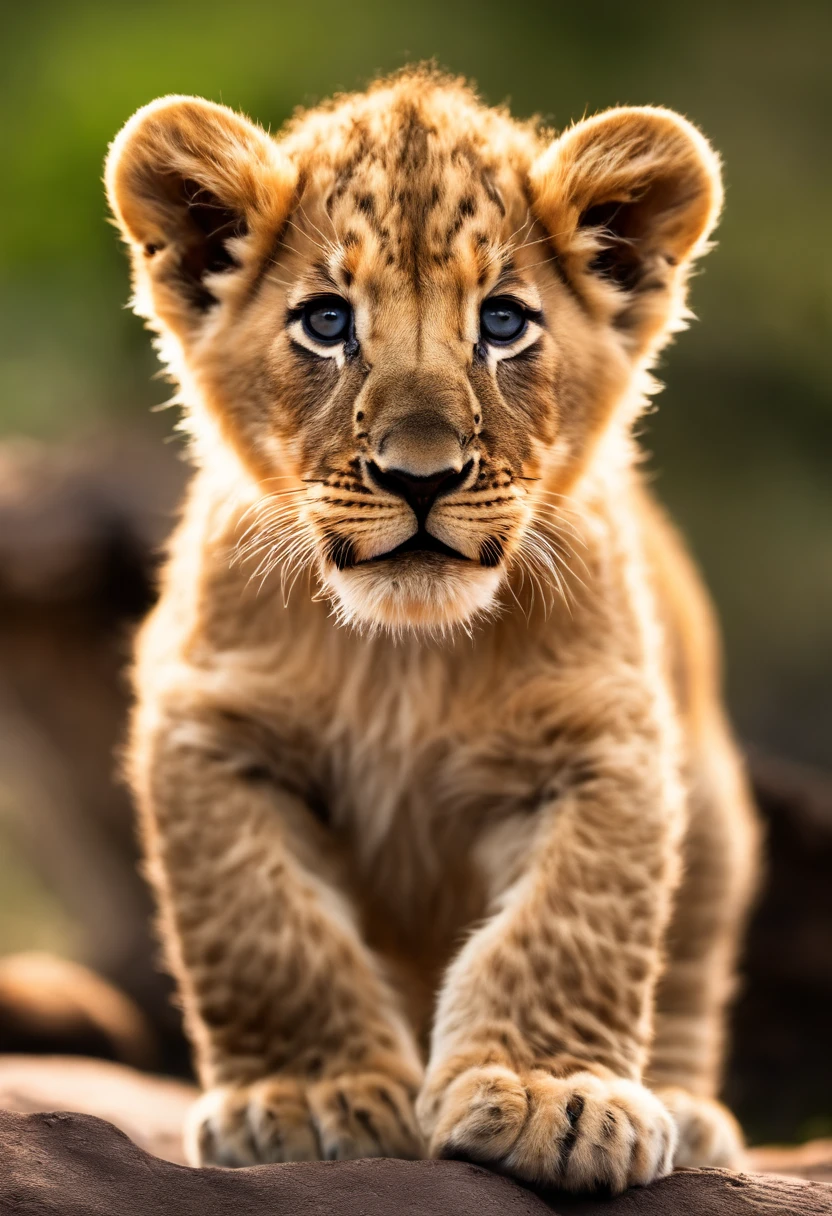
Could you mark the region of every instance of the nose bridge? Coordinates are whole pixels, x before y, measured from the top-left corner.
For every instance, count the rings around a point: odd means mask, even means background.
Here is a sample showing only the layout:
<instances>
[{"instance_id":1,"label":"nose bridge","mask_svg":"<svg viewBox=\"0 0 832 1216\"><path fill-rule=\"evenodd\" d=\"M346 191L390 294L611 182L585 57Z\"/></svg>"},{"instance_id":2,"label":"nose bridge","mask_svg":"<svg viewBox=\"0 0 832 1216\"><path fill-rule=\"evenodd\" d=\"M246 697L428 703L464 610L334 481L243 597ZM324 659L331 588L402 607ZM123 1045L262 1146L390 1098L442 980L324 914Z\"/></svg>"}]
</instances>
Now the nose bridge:
<instances>
[{"instance_id":1,"label":"nose bridge","mask_svg":"<svg viewBox=\"0 0 832 1216\"><path fill-rule=\"evenodd\" d=\"M399 368L379 381L371 395L371 416L368 427L374 460L383 469L395 468L418 477L430 476L442 470L460 471L464 462L464 451L472 425L471 412L465 387L437 374L418 369Z\"/></svg>"}]
</instances>

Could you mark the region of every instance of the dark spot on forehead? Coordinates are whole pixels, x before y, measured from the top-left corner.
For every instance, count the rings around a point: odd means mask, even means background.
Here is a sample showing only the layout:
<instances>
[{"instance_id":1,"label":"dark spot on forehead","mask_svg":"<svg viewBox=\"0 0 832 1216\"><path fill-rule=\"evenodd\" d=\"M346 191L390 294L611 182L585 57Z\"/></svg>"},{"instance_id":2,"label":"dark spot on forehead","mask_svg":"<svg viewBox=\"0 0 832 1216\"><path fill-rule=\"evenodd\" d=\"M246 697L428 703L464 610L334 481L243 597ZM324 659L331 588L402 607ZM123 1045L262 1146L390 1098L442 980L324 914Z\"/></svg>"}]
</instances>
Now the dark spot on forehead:
<instances>
[{"instance_id":1,"label":"dark spot on forehead","mask_svg":"<svg viewBox=\"0 0 832 1216\"><path fill-rule=\"evenodd\" d=\"M445 241L447 246L449 246L462 227L464 220L459 210L445 230Z\"/></svg>"},{"instance_id":2,"label":"dark spot on forehead","mask_svg":"<svg viewBox=\"0 0 832 1216\"><path fill-rule=\"evenodd\" d=\"M411 102L404 102L400 108L401 122L399 133L399 150L397 158L397 165L401 170L419 171L427 164L429 153L429 136L435 133L435 128L427 124L416 106Z\"/></svg>"},{"instance_id":3,"label":"dark spot on forehead","mask_svg":"<svg viewBox=\"0 0 832 1216\"><path fill-rule=\"evenodd\" d=\"M367 125L363 119L355 118L345 139L342 157L334 164L335 182L325 201L325 209L330 215L335 203L344 195L361 166L376 159L377 153L372 143ZM312 160L318 155L319 148L315 147L312 152Z\"/></svg>"},{"instance_id":4,"label":"dark spot on forehead","mask_svg":"<svg viewBox=\"0 0 832 1216\"><path fill-rule=\"evenodd\" d=\"M314 271L317 277L335 290L337 290L338 285L331 273L328 264L323 261L319 261L314 264Z\"/></svg>"},{"instance_id":5,"label":"dark spot on forehead","mask_svg":"<svg viewBox=\"0 0 832 1216\"><path fill-rule=\"evenodd\" d=\"M361 217L361 224L346 230L340 242L347 251L361 243L360 233L369 237L368 251L378 248L384 266L398 266L418 295L432 276L452 261L458 236L473 220L478 230L475 240L480 253L498 233L485 234L496 224L501 231L505 208L493 181L494 162L475 137L465 134L450 148L446 136L441 139L433 118L418 98L409 97L393 105L384 119L384 130L370 130L362 123L356 123L347 140L342 158L335 164L336 182L329 195L330 209L336 197L343 199L339 212L349 226L349 209ZM362 170L362 160L375 165L372 178ZM350 264L354 275L362 274L355 262Z\"/></svg>"},{"instance_id":6,"label":"dark spot on forehead","mask_svg":"<svg viewBox=\"0 0 832 1216\"><path fill-rule=\"evenodd\" d=\"M382 243L388 243L390 236L390 232L388 226L382 222L379 203L374 194L367 190L358 190L354 194L352 200L356 209L365 219L370 229Z\"/></svg>"},{"instance_id":7,"label":"dark spot on forehead","mask_svg":"<svg viewBox=\"0 0 832 1216\"><path fill-rule=\"evenodd\" d=\"M469 143L466 139L458 143L453 149L451 153L451 160L454 165L458 165L466 161L470 165L473 158L473 153Z\"/></svg>"}]
</instances>

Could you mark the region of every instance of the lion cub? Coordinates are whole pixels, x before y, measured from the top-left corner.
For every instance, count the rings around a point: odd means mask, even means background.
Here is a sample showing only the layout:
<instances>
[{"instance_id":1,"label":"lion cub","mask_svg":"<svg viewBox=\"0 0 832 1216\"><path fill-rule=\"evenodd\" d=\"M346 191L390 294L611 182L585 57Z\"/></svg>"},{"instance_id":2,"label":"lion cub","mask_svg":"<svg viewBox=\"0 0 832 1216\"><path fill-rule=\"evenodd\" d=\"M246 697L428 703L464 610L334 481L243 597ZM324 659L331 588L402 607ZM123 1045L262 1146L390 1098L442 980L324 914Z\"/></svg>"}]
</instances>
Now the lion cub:
<instances>
[{"instance_id":1,"label":"lion cub","mask_svg":"<svg viewBox=\"0 0 832 1216\"><path fill-rule=\"evenodd\" d=\"M193 1161L220 1164L429 1154L484 1162L523 1180L577 1191L645 1184L678 1165L735 1163L742 1145L733 1117L716 1102L724 1009L754 868L755 832L745 780L722 712L709 607L679 542L643 487L631 432L651 385L647 369L685 314L685 280L721 209L719 160L692 124L663 108L616 108L555 135L483 106L463 84L416 69L297 117L277 140L231 110L195 98L167 97L137 112L113 143L107 166L108 197L132 256L137 302L179 387L196 470L161 582L161 599L138 638L130 767L170 965L176 976L203 1087L187 1133Z\"/></svg>"}]
</instances>

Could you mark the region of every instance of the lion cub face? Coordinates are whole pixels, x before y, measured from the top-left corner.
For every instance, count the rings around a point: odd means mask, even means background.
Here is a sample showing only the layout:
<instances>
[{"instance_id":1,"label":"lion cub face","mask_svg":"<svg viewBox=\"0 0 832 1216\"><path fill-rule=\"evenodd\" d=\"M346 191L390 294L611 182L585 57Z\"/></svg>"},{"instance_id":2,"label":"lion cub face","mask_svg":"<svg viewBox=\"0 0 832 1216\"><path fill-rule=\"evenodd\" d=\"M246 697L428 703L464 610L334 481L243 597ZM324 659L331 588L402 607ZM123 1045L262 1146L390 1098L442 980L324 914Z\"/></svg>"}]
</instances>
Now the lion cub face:
<instances>
[{"instance_id":1,"label":"lion cub face","mask_svg":"<svg viewBox=\"0 0 832 1216\"><path fill-rule=\"evenodd\" d=\"M461 85L416 72L298 119L279 142L228 110L194 99L167 98L137 113L114 143L106 171L111 204L133 251L138 307L162 334L164 353L182 382L193 428L231 447L261 493L253 547L290 571L311 565L345 618L372 627L446 629L492 607L511 568L557 571L559 504L609 428L632 420L631 382L681 315L686 267L705 241L721 202L717 161L701 136L686 121L662 110L617 110L581 123L557 140L483 106Z\"/></svg>"}]
</instances>

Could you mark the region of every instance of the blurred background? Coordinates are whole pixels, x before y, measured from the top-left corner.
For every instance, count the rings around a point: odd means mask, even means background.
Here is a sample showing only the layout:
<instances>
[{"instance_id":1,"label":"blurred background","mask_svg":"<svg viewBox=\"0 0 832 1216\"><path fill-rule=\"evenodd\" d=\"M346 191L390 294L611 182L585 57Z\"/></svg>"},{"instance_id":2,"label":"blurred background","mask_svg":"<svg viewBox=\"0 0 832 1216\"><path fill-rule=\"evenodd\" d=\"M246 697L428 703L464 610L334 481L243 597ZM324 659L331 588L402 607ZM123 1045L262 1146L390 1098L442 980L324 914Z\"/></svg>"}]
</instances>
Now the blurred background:
<instances>
[{"instance_id":1,"label":"blurred background","mask_svg":"<svg viewBox=\"0 0 832 1216\"><path fill-rule=\"evenodd\" d=\"M173 1007L152 960L146 926L149 905L136 872L129 808L113 777L126 697L122 672L133 624L151 602L153 559L169 525L184 474L165 403L171 388L159 379L147 336L129 311L126 260L107 218L99 177L107 144L133 110L161 93L195 93L245 111L275 131L295 108L425 57L475 80L488 102L509 101L516 115L540 113L556 127L613 103L657 103L678 109L699 124L724 156L728 200L716 247L693 284L693 307L700 318L664 357L659 374L668 386L643 431L657 488L690 539L717 602L724 628L729 703L754 769L770 832L770 878L752 929L729 1088L752 1135L792 1139L832 1132L832 1075L827 1030L832 994L832 917L829 906L832 848L832 244L829 239L832 7L820 0L610 4L432 0L406 5L373 0L143 2L31 0L4 13L0 82L5 173L0 199L0 888L0 956L37 949L92 964L127 992L147 1024L143 1048L74 1010L101 1050L170 1070L187 1069ZM23 1020L0 1012L0 1051L38 1037L63 1016L47 963L29 955L24 984L17 960L0 961L0 996L40 983L44 998Z\"/></svg>"}]
</instances>

